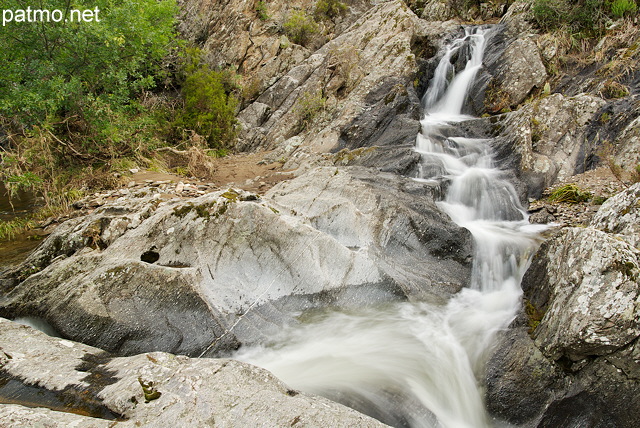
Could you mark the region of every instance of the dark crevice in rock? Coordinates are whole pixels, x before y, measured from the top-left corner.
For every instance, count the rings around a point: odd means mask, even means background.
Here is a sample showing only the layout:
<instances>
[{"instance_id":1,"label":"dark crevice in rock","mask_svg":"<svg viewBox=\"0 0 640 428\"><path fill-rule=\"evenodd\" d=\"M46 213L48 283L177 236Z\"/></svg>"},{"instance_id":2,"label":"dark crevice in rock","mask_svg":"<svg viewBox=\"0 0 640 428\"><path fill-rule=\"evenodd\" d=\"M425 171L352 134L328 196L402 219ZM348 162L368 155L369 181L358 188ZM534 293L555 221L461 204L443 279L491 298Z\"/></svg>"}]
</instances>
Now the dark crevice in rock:
<instances>
[{"instance_id":1,"label":"dark crevice in rock","mask_svg":"<svg viewBox=\"0 0 640 428\"><path fill-rule=\"evenodd\" d=\"M88 382L89 386L76 385L68 386L61 390L53 390L31 383L4 370L0 369L0 404L17 404L29 407L44 407L56 411L72 413L97 418L115 421L125 421L125 417L107 407L98 397L97 393L106 386L115 383L119 379L113 378L114 373L107 370L102 367L95 366L90 362L86 362L92 367L86 366L90 372L82 381Z\"/></svg>"}]
</instances>

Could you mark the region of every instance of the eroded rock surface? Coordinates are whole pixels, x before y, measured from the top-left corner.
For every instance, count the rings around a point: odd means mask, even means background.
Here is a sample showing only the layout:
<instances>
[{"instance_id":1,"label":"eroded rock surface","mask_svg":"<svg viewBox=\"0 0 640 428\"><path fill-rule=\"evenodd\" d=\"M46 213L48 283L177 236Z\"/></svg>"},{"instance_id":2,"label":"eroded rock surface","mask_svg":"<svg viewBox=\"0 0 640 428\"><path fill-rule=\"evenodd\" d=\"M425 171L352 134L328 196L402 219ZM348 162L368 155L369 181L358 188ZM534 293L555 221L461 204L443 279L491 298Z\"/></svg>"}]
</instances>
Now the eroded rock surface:
<instances>
[{"instance_id":1,"label":"eroded rock surface","mask_svg":"<svg viewBox=\"0 0 640 428\"><path fill-rule=\"evenodd\" d=\"M386 426L355 411L323 398L312 396L290 389L267 371L238 361L221 359L195 359L159 352L127 357L116 358L98 349L58 338L52 338L31 328L0 318L0 380L10 381L15 384L40 389L42 395L48 394L59 397L60 406L67 404L72 410L87 409L94 418L43 408L28 408L17 405L0 405L0 425L7 427L16 427L36 423L40 426L127 427L151 427L164 426L203 427L296 426L381 427ZM98 411L109 411L118 416L116 420L99 419Z\"/></svg>"},{"instance_id":2,"label":"eroded rock surface","mask_svg":"<svg viewBox=\"0 0 640 428\"><path fill-rule=\"evenodd\" d=\"M433 200L438 189L391 175L377 175L363 168L332 168L319 169L273 189L265 200L247 192L227 190L192 199L163 201L160 194L137 193L101 206L91 214L63 223L23 265L4 276L0 312L6 316L37 316L45 319L66 337L124 354L160 350L189 355L235 349L239 345L263 340L303 310L317 307L360 305L401 298L442 298L460 289L469 279L471 247L469 232L452 224L437 208Z\"/></svg>"}]
</instances>

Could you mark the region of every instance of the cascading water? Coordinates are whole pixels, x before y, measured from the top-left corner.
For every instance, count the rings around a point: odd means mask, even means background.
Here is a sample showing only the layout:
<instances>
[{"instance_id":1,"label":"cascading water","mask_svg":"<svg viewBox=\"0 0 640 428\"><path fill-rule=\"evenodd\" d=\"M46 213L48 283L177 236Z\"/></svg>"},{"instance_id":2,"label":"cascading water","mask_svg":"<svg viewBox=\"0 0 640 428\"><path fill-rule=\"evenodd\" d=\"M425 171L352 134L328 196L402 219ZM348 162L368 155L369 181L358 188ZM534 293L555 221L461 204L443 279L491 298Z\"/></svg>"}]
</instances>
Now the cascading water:
<instances>
[{"instance_id":1,"label":"cascading water","mask_svg":"<svg viewBox=\"0 0 640 428\"><path fill-rule=\"evenodd\" d=\"M530 225L513 188L494 167L488 141L456 135L459 123L473 118L460 114L470 86L481 65L488 30L470 27L462 38L456 40L446 49L423 100L426 114L422 121L422 131L417 137L415 150L423 156L417 181L436 180L449 183L447 197L438 204L457 224L468 229L474 236L476 245L471 284L444 305L421 302L390 303L385 306L352 311L338 311L325 314L304 324L285 329L275 343L265 347L244 350L235 357L266 368L294 388L328 397L351 406L394 426L423 427L487 427L493 425L484 409L482 387L479 381L496 332L506 327L513 318L521 293L519 285L540 227ZM451 61L452 55L469 52L465 69L455 75Z\"/></svg>"}]
</instances>

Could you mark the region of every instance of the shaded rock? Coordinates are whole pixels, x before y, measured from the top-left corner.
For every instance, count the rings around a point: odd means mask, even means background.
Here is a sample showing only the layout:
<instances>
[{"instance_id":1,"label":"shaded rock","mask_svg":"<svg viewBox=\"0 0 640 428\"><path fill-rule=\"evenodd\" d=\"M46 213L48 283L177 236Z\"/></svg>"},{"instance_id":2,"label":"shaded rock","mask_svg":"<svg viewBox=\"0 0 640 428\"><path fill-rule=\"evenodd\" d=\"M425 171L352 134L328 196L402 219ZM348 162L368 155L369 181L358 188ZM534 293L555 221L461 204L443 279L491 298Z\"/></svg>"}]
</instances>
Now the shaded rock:
<instances>
[{"instance_id":1,"label":"shaded rock","mask_svg":"<svg viewBox=\"0 0 640 428\"><path fill-rule=\"evenodd\" d=\"M499 337L495 353L487 365L486 374L487 401L488 411L496 417L510 422L519 426L536 426L525 423L536 419L554 399L557 394L557 390L564 387L562 370L552 362L548 360L533 343L527 332L527 327L517 327L509 330Z\"/></svg>"},{"instance_id":2,"label":"shaded rock","mask_svg":"<svg viewBox=\"0 0 640 428\"><path fill-rule=\"evenodd\" d=\"M315 228L329 235L348 248L369 254L384 273L395 280L407 296L419 298L443 297L460 289L468 279L472 251L469 232L453 224L448 217L439 211L434 202L434 196L440 192L439 188L407 179L403 179L391 174L377 173L366 168L319 168L290 182L279 184L266 195L280 209L301 217Z\"/></svg>"},{"instance_id":3,"label":"shaded rock","mask_svg":"<svg viewBox=\"0 0 640 428\"><path fill-rule=\"evenodd\" d=\"M637 367L637 342L605 357L600 357L583 363L581 369L568 372L565 366L546 359L526 332L526 327L515 327L499 339L498 347L487 368L487 393L486 398L488 410L496 418L521 427L630 427L636 427L640 409L637 403L640 397L639 378L636 370L628 371L622 368Z\"/></svg>"},{"instance_id":4,"label":"shaded rock","mask_svg":"<svg viewBox=\"0 0 640 428\"><path fill-rule=\"evenodd\" d=\"M326 399L291 390L266 370L232 360L194 359L163 353L152 353L123 358L116 358L98 349L65 340L50 337L32 329L0 318L0 376L14 379L26 387L33 385L52 394L68 393L67 397L81 397L122 416L120 421L108 421L43 409L27 409L20 406L0 406L0 420L4 426L18 426L22 422L36 421L43 426L77 423L92 427L175 426L194 427L209 426L232 427L259 426L290 426L295 425L352 427L375 427L384 425L372 419Z\"/></svg>"}]
</instances>

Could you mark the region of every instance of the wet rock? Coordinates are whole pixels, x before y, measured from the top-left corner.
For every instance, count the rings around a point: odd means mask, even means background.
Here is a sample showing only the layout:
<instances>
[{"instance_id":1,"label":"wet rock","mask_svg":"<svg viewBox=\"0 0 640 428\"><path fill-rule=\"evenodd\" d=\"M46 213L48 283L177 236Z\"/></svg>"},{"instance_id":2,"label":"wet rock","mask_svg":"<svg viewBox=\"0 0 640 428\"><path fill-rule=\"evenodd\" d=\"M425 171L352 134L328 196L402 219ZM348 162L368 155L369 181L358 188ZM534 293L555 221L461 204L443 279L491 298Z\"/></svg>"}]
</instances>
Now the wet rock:
<instances>
[{"instance_id":1,"label":"wet rock","mask_svg":"<svg viewBox=\"0 0 640 428\"><path fill-rule=\"evenodd\" d=\"M487 376L487 401L489 409L495 416L521 426L544 427L563 426L634 427L640 414L640 371L638 367L640 327L640 288L638 279L640 252L618 236L591 228L566 228L557 232L540 247L523 279L524 300L523 309L511 330L502 336L495 353L489 362ZM602 211L611 214L611 208Z\"/></svg>"},{"instance_id":2,"label":"wet rock","mask_svg":"<svg viewBox=\"0 0 640 428\"><path fill-rule=\"evenodd\" d=\"M527 327L521 326L512 329L500 335L494 355L487 365L486 380L488 410L493 416L519 426L536 426L527 422L537 419L548 404L554 399L555 391L563 387L563 373L559 367L547 359L533 343L527 332Z\"/></svg>"},{"instance_id":3,"label":"wet rock","mask_svg":"<svg viewBox=\"0 0 640 428\"><path fill-rule=\"evenodd\" d=\"M485 57L483 62L484 66L480 71L470 93L472 112L477 115L507 111L522 103L534 88L541 88L547 77L546 69L543 63L537 46L532 36L528 34L512 34L513 30L508 23L497 27L488 37Z\"/></svg>"},{"instance_id":4,"label":"wet rock","mask_svg":"<svg viewBox=\"0 0 640 428\"><path fill-rule=\"evenodd\" d=\"M98 349L61 339L51 337L30 328L0 318L0 376L26 386L35 385L47 393L60 395L64 392L71 411L76 410L73 403L80 399L118 415L120 420L110 421L40 408L30 409L17 405L0 407L0 422L5 426L21 426L22 422L53 426L73 424L90 427L143 427L166 426L197 427L213 425L224 427L259 426L288 426L297 425L351 427L380 427L384 425L366 416L328 400L291 390L266 370L232 360L194 359L163 353L151 353L123 358L116 358Z\"/></svg>"}]
</instances>

